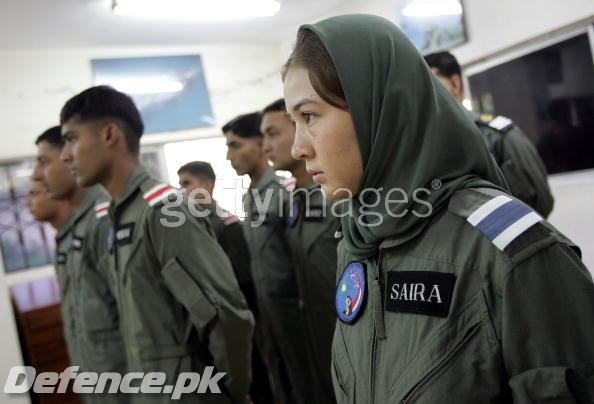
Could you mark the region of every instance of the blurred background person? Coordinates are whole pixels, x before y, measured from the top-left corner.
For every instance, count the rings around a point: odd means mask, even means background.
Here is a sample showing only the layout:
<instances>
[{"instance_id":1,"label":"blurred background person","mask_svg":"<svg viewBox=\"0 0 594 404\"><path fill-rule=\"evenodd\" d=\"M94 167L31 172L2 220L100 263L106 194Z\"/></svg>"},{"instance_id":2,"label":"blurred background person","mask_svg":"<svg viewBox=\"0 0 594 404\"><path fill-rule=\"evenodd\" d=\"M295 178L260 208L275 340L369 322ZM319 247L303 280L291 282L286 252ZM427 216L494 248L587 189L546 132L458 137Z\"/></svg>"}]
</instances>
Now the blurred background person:
<instances>
[{"instance_id":1,"label":"blurred background person","mask_svg":"<svg viewBox=\"0 0 594 404\"><path fill-rule=\"evenodd\" d=\"M470 111L469 114L487 141L491 151L503 173L512 194L533 208L546 219L553 209L554 199L549 187L546 168L535 147L518 126L506 117L481 114ZM425 60L433 72L463 108L464 93L461 69L456 58L450 52L440 52L426 55Z\"/></svg>"},{"instance_id":2,"label":"blurred background person","mask_svg":"<svg viewBox=\"0 0 594 404\"><path fill-rule=\"evenodd\" d=\"M286 221L285 235L290 249L298 287L300 306L304 320L302 324L307 345L307 356L302 359L307 361L311 370L308 375L314 390L313 403L335 403L330 370L331 366L331 346L336 320L334 305L335 284L337 264L337 240L334 236L340 221L333 216L329 205L325 201L319 185L315 183L308 172L304 161L295 159L290 155L295 137L295 126L288 116L284 99L279 99L264 108L262 112L261 132L264 140L263 149L275 170L289 171L295 179L294 189L286 191L291 194Z\"/></svg>"},{"instance_id":3,"label":"blurred background person","mask_svg":"<svg viewBox=\"0 0 594 404\"><path fill-rule=\"evenodd\" d=\"M212 197L216 180L216 175L212 167L208 162L200 161L194 161L185 164L178 169L179 185L190 198L194 198L201 207L210 211L208 216L218 241L229 258L241 290L246 298L249 307L257 321L260 319L250 265L250 256L244 234L242 225L237 216L222 208ZM257 344L254 344L252 359L252 384L250 390L250 398L256 404L263 403L269 403L273 401L267 369L263 361L262 354Z\"/></svg>"},{"instance_id":4,"label":"blurred background person","mask_svg":"<svg viewBox=\"0 0 594 404\"><path fill-rule=\"evenodd\" d=\"M39 180L32 180L30 184L30 188L28 193L26 205L32 216L37 221L50 223L53 228L57 230L61 227L71 211L69 204L63 200L52 199L43 182Z\"/></svg>"},{"instance_id":5,"label":"blurred background person","mask_svg":"<svg viewBox=\"0 0 594 404\"><path fill-rule=\"evenodd\" d=\"M276 175L273 168L269 166L267 157L262 148L263 138L260 129L261 117L259 111L238 116L222 127L227 146L227 158L239 176L248 175L251 182L243 200L246 214L244 228L250 251L252 271L262 320L259 332L262 337L263 351L272 374L278 401L304 403L312 397L313 389L309 376L310 368L307 362L307 345L302 325L303 319L299 304L299 292L289 247L284 236L285 222L285 210L288 194L283 187L284 181Z\"/></svg>"}]
</instances>

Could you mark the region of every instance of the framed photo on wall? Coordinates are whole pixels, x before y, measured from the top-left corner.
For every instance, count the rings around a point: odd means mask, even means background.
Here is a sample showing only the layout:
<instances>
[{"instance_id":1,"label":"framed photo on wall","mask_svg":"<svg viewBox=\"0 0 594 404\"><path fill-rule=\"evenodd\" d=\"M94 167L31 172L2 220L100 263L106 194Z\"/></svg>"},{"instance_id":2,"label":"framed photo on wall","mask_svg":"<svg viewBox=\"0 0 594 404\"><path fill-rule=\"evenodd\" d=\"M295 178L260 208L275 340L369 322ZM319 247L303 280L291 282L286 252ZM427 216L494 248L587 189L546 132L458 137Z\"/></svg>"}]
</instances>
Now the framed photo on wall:
<instances>
[{"instance_id":1,"label":"framed photo on wall","mask_svg":"<svg viewBox=\"0 0 594 404\"><path fill-rule=\"evenodd\" d=\"M399 8L396 23L422 54L426 54L439 51L448 50L467 41L464 19L464 12L461 0L408 0Z\"/></svg>"},{"instance_id":2,"label":"framed photo on wall","mask_svg":"<svg viewBox=\"0 0 594 404\"><path fill-rule=\"evenodd\" d=\"M200 55L183 55L181 56L144 57L97 59L91 61L95 85L109 85L131 96L140 110L145 126L145 133L157 133L213 126L215 121L213 115Z\"/></svg>"}]
</instances>

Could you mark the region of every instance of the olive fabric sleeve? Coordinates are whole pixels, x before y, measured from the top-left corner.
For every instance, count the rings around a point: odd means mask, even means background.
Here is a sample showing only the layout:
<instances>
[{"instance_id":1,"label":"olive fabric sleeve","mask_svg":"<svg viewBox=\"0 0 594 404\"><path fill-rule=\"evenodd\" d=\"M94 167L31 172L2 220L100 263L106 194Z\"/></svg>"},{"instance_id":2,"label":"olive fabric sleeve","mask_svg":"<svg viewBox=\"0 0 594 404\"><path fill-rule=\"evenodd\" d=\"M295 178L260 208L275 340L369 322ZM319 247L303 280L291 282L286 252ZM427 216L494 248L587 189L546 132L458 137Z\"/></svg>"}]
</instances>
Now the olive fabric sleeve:
<instances>
[{"instance_id":1,"label":"olive fabric sleeve","mask_svg":"<svg viewBox=\"0 0 594 404\"><path fill-rule=\"evenodd\" d=\"M515 402L519 403L550 402L561 403L594 402L594 287L591 276L574 251L565 245L555 243L522 262L506 275L502 292L502 324L501 335L504 360Z\"/></svg>"},{"instance_id":2,"label":"olive fabric sleeve","mask_svg":"<svg viewBox=\"0 0 594 404\"><path fill-rule=\"evenodd\" d=\"M190 317L200 336L207 344L217 371L226 372L224 380L227 392L235 400L244 400L248 393L251 381L251 346L254 327L254 317L248 308L244 297L240 290L229 260L201 218L196 221L185 207L169 208L169 211L175 210L186 218L179 226L165 226L162 222L172 220L162 213L160 207L156 207L148 213L146 233L150 240L157 259L162 267L166 285L175 298L188 310Z\"/></svg>"},{"instance_id":3,"label":"olive fabric sleeve","mask_svg":"<svg viewBox=\"0 0 594 404\"><path fill-rule=\"evenodd\" d=\"M503 135L501 147L502 158L501 167L510 187L511 193L532 207L545 218L551 213L554 203L554 199L549 186L547 176L547 172L543 162L535 148L526 136L522 133L520 129L515 126Z\"/></svg>"}]
</instances>

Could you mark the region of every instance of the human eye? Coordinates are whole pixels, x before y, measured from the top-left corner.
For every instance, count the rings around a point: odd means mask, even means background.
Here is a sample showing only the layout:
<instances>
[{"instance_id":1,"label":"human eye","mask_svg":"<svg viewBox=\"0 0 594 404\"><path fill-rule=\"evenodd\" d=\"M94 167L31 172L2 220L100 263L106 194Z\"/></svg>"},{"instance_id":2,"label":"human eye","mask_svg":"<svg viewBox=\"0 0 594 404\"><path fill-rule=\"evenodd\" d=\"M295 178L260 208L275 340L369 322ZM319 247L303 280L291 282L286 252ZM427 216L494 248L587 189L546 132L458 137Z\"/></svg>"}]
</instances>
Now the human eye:
<instances>
[{"instance_id":1,"label":"human eye","mask_svg":"<svg viewBox=\"0 0 594 404\"><path fill-rule=\"evenodd\" d=\"M306 124L310 124L313 119L317 118L317 115L313 113L305 112L304 113L303 111L302 116Z\"/></svg>"}]
</instances>

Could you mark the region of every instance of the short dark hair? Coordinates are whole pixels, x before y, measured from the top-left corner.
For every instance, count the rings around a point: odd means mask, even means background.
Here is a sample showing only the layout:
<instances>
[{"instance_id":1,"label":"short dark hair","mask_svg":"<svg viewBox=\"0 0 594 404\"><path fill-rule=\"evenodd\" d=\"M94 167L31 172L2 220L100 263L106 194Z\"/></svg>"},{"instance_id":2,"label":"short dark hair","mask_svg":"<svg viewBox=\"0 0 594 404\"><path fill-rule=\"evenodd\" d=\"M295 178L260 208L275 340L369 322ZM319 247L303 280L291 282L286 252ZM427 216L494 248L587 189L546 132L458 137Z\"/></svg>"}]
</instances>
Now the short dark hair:
<instances>
[{"instance_id":1,"label":"short dark hair","mask_svg":"<svg viewBox=\"0 0 594 404\"><path fill-rule=\"evenodd\" d=\"M273 102L268 105L262 110L261 115L263 115L269 112L285 112L286 114L286 105L284 97L279 99Z\"/></svg>"},{"instance_id":2,"label":"short dark hair","mask_svg":"<svg viewBox=\"0 0 594 404\"><path fill-rule=\"evenodd\" d=\"M263 137L260 131L261 115L259 112L251 112L253 113L244 114L237 117L233 119L227 123L222 127L222 132L225 133L231 131L238 136L243 138Z\"/></svg>"},{"instance_id":3,"label":"short dark hair","mask_svg":"<svg viewBox=\"0 0 594 404\"><path fill-rule=\"evenodd\" d=\"M312 86L316 92L323 100L336 107L345 110L349 109L346 99L336 68L327 50L318 36L312 30L305 28L301 28L298 32L295 46L290 56L282 69L282 78L285 79L288 69L293 66L300 66L307 69Z\"/></svg>"},{"instance_id":4,"label":"short dark hair","mask_svg":"<svg viewBox=\"0 0 594 404\"><path fill-rule=\"evenodd\" d=\"M61 126L55 126L48 129L36 138L35 145L40 145L38 144L42 142L46 142L56 148L62 149L64 145L64 141L61 134Z\"/></svg>"},{"instance_id":5,"label":"short dark hair","mask_svg":"<svg viewBox=\"0 0 594 404\"><path fill-rule=\"evenodd\" d=\"M450 52L443 51L429 54L424 57L425 61L430 68L434 68L442 75L449 78L455 75L461 76L461 69L459 64L456 58Z\"/></svg>"},{"instance_id":6,"label":"short dark hair","mask_svg":"<svg viewBox=\"0 0 594 404\"><path fill-rule=\"evenodd\" d=\"M119 120L123 126L122 129L125 135L128 148L132 153L138 153L140 145L140 139L144 130L144 125L139 112L131 97L108 86L96 86L85 90L68 100L62 109L60 116L60 122L63 124L70 119L75 117L83 121L97 120L108 118L113 118Z\"/></svg>"},{"instance_id":7,"label":"short dark hair","mask_svg":"<svg viewBox=\"0 0 594 404\"><path fill-rule=\"evenodd\" d=\"M200 178L209 180L214 182L216 180L216 176L214 171L210 163L202 161L193 161L181 166L177 172L179 176L182 173L186 172L193 176Z\"/></svg>"}]
</instances>

